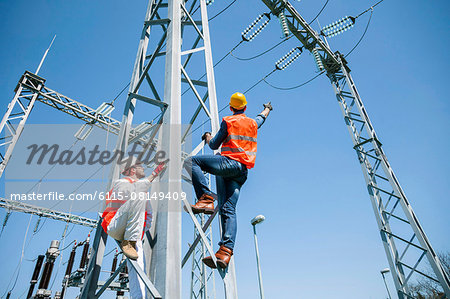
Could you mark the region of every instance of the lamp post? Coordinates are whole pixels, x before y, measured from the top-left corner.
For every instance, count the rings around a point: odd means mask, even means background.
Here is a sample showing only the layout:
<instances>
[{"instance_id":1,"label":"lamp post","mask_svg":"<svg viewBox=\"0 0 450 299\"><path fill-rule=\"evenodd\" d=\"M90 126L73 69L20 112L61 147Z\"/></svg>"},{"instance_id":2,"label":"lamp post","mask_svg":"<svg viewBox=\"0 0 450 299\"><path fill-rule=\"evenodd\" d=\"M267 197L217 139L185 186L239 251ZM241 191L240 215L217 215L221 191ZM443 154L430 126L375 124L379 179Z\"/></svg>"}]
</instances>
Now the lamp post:
<instances>
[{"instance_id":1,"label":"lamp post","mask_svg":"<svg viewBox=\"0 0 450 299\"><path fill-rule=\"evenodd\" d=\"M264 294L262 280L260 264L259 259L259 253L257 241L256 228L256 224L263 222L265 219L266 218L262 215L258 215L251 220L251 223L253 227L254 235L255 248L256 254L257 265L259 284L260 294L260 298L263 299L264 299Z\"/></svg>"},{"instance_id":2,"label":"lamp post","mask_svg":"<svg viewBox=\"0 0 450 299\"><path fill-rule=\"evenodd\" d=\"M391 299L391 296L387 285L386 282L384 274L388 273L390 272L389 268L386 268L380 271L380 272L382 276L387 292L390 299Z\"/></svg>"}]
</instances>

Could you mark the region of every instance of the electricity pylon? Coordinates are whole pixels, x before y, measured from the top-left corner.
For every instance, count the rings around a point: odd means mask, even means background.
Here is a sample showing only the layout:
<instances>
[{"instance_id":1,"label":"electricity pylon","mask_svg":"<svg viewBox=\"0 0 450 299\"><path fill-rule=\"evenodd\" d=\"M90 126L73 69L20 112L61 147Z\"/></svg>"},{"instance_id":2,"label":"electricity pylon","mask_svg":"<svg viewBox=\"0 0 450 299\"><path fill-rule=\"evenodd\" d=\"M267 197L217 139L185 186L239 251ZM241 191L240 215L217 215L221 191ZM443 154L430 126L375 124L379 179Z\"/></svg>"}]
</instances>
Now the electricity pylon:
<instances>
[{"instance_id":1,"label":"electricity pylon","mask_svg":"<svg viewBox=\"0 0 450 299\"><path fill-rule=\"evenodd\" d=\"M64 112L85 122L89 128L93 125L119 136L117 148L124 151L130 143L138 142L142 145L157 146L159 142L154 138L160 126L146 126L145 123L132 128L133 115L137 100L159 107L162 113L158 123L181 124L181 91L181 82L188 84L199 103L179 141L173 146L165 145L174 160L188 155L179 151L202 109L211 121L211 132L218 132L218 116L206 6L205 1L194 0L187 8L184 2L176 1L149 1L145 20L122 123L108 116L112 109L111 103L103 103L99 108L94 109L61 94L45 86L45 79L27 71L23 75L15 90L15 96L1 122L0 131L4 136L0 145L3 149L4 155L0 155L0 177L6 167L13 150L36 101L40 101L59 111ZM205 233L217 212L217 208L215 212L202 226L191 212L190 215L197 229L197 236L182 260L174 256L166 255L166 262L158 257L159 266L154 266L157 262L153 263L153 271L169 273L159 280L158 285L164 297L176 298L180 296L181 276L180 264L184 265L195 249L202 248L202 255L196 255L196 262L200 263L201 257L205 255L205 249L212 255L212 248ZM86 298L101 295L107 287L107 282L97 293L98 283L106 237L98 224L93 244L94 252L82 290L82 297ZM172 242L179 253L181 248L180 243L181 237L178 224L168 233L167 223L180 223L180 216L171 214L172 219L160 217L159 223L165 219L166 223L159 224L160 231L153 233L158 234L160 242L158 254L165 255L166 244ZM164 100L159 96L158 86L151 80L158 76L150 75L149 71L155 60L160 57L166 57L166 71L164 83ZM188 64L195 53L203 53L206 81L191 79L188 74ZM234 272L234 261L232 260L227 270L218 270L224 280L226 298L237 298L236 282ZM182 51L181 38L185 27L194 28L197 35L192 46ZM155 26L163 28L153 52L148 51L150 29ZM168 172L171 180L179 184L171 189L179 190L181 178L181 169L175 165L170 167ZM159 298L159 292L141 269L137 269L140 275L145 275L144 281L152 294ZM147 97L139 92L144 79L153 96ZM180 136L180 127L161 133L163 135L173 135L175 140ZM112 168L110 178L110 182L119 175L117 169ZM200 143L191 154L195 154L200 151L204 144ZM175 287L165 287L169 278L171 282L176 282ZM116 271L108 280L109 284L120 271ZM198 89L203 87L207 89L201 97ZM171 235L171 240L163 240L163 236ZM147 248L146 256L152 252L151 248ZM160 15L167 14L167 18L161 19ZM206 103L209 99L209 109ZM152 36L159 35L152 32Z\"/></svg>"},{"instance_id":2,"label":"electricity pylon","mask_svg":"<svg viewBox=\"0 0 450 299\"><path fill-rule=\"evenodd\" d=\"M121 125L117 142L116 149L126 153L129 145L129 133L138 102L142 102L161 108L157 124L150 133L149 145L157 134L160 134L156 146L166 152L166 157L170 159L166 172L162 178L167 184L159 184L159 192L181 193L182 161L185 157L182 153L182 146L201 111L211 120L211 130L213 134L219 130L219 123L206 4L205 0L182 1L178 0L150 0L148 5ZM144 251L149 265L145 272L132 262L133 266L141 277L153 297L174 299L181 298L181 268L199 243L214 258L214 253L205 233L217 211L202 226L192 212L188 200L182 200L199 234L181 261L181 202L172 200L160 200L157 205L152 233L146 234L147 240L144 244ZM98 224L94 240L93 251L84 285L81 292L81 298L94 298L101 294L96 292L107 236ZM234 261L232 260L228 268L219 271L224 281L226 298L237 298L236 284L234 272ZM186 83L198 104L184 131L182 127L182 116L187 116L188 109L182 109L182 95L184 108L192 107L192 99L182 91L182 83ZM198 70L202 66L207 80L202 81L203 76L196 80L191 78L190 74ZM156 62L165 58L165 73L154 70ZM110 184L119 176L118 166L114 165L111 169ZM190 155L196 154L204 145L202 141ZM144 151L149 147L144 145Z\"/></svg>"},{"instance_id":3,"label":"electricity pylon","mask_svg":"<svg viewBox=\"0 0 450 299\"><path fill-rule=\"evenodd\" d=\"M103 103L96 109L90 107L47 87L45 84L46 80L39 76L28 71L25 72L21 77L15 89L15 94L13 100L8 104L8 108L0 124L0 134L1 138L0 149L0 177L1 177L10 159L16 144L21 135L27 120L36 102L41 102L61 112L63 112L84 122L91 127L95 126L116 135L120 132L120 122L111 117L107 112L111 110L108 106L112 104L108 103ZM130 140L145 143L148 141L147 131L138 130L138 126L130 130Z\"/></svg>"},{"instance_id":4,"label":"electricity pylon","mask_svg":"<svg viewBox=\"0 0 450 299\"><path fill-rule=\"evenodd\" d=\"M409 287L412 278L423 277L430 279L440 284L447 297L450 298L450 280L422 228L383 150L382 145L374 129L352 77L345 57L338 52L333 53L329 47L301 16L289 2L284 0L262 0L274 15L278 16L284 29L291 32L313 56L320 71L326 71L334 90L361 166L364 176L379 230L399 298L412 298ZM425 263L425 255L436 277L432 277L421 270L427 267Z\"/></svg>"},{"instance_id":5,"label":"electricity pylon","mask_svg":"<svg viewBox=\"0 0 450 299\"><path fill-rule=\"evenodd\" d=\"M206 248L204 244L198 244L195 248L192 254L191 284L190 293L190 299L215 299L216 297L215 282L214 269L211 269L205 265L201 260L206 257L207 253ZM213 239L212 227L209 227L205 234L207 238L209 243L212 244ZM206 220L206 215L202 214L198 214L197 219L203 227ZM199 236L198 230L194 227L194 236L197 237ZM211 176L209 173L209 186L211 190Z\"/></svg>"},{"instance_id":6,"label":"electricity pylon","mask_svg":"<svg viewBox=\"0 0 450 299\"><path fill-rule=\"evenodd\" d=\"M0 177L1 177L10 159L14 148L24 128L26 122L38 97L38 94L44 86L45 80L39 76L26 72L21 78L15 89L15 96L8 106L7 110L1 121L0 126Z\"/></svg>"}]
</instances>

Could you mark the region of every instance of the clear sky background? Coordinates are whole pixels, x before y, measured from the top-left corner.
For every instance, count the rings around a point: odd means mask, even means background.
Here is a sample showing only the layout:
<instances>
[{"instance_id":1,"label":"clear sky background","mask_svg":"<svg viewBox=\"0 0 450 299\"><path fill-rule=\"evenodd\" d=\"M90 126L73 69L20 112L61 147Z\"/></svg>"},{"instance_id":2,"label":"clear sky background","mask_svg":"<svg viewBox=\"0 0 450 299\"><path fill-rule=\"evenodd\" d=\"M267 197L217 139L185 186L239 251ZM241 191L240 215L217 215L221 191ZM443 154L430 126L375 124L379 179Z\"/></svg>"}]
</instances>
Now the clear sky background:
<instances>
[{"instance_id":1,"label":"clear sky background","mask_svg":"<svg viewBox=\"0 0 450 299\"><path fill-rule=\"evenodd\" d=\"M266 215L266 221L258 226L262 273L266 298L386 298L386 291L379 271L388 265L360 167L331 85L324 75L303 87L289 91L275 90L263 82L247 94L249 116L258 115L264 102L272 101L274 110L258 134L258 159L242 191L238 206L238 233L235 251L239 298L258 298L258 283L250 219L259 214ZM387 0L375 8L365 39L348 58L352 74L388 158L429 239L437 251L450 251L449 155L450 106L447 93L449 61L445 56L449 41L449 1L399 1ZM54 34L57 38L40 73L48 87L92 107L111 100L129 82L145 13L147 1L29 1L0 1L0 109L5 112L18 80L25 70L34 71ZM244 91L273 69L274 62L300 43L292 39L262 57L249 61L239 61L230 56L215 69L219 108L226 105L230 95L237 91ZM238 0L232 7L210 23L213 58L216 62L240 41L240 33L260 14L269 11L260 0ZM19 260L29 215L13 213L0 239L1 264L0 297L5 292ZM37 218L33 216L26 244L24 260L12 298L16 298L28 289L34 263L29 261L46 251L52 239L59 239L64 229L64 223L47 220L38 233L30 240ZM267 81L282 87L296 86L316 75L312 56L306 52L287 69L273 74ZM322 27L346 15L355 16L376 2L366 0L331 0L318 19ZM272 19L267 28L252 42L241 45L233 54L240 57L250 57L260 53L280 41L281 31L277 19ZM358 19L354 28L329 41L331 48L347 54L363 33L369 17L368 13ZM29 123L79 123L74 119L37 102ZM292 2L306 20L313 19L325 1L303 0ZM85 239L89 229L76 226L64 243ZM183 217L183 254L192 236L192 225ZM213 16L230 2L215 0L208 13ZM189 273L188 269L183 271L183 297L189 298ZM117 101L113 117L120 120L125 98L123 94ZM65 265L61 265L52 291L60 290ZM139 120L150 120L156 115L143 111ZM222 298L222 284L216 279L217 298ZM75 298L78 289L70 289L69 298ZM63 263L67 260L70 248L63 253ZM388 284L393 294L392 278L388 275ZM106 269L110 267L111 254L105 261ZM193 136L196 145L201 132ZM217 241L218 230L216 225L213 230ZM0 210L0 219L4 219L5 211ZM111 241L107 250L114 248Z\"/></svg>"}]
</instances>

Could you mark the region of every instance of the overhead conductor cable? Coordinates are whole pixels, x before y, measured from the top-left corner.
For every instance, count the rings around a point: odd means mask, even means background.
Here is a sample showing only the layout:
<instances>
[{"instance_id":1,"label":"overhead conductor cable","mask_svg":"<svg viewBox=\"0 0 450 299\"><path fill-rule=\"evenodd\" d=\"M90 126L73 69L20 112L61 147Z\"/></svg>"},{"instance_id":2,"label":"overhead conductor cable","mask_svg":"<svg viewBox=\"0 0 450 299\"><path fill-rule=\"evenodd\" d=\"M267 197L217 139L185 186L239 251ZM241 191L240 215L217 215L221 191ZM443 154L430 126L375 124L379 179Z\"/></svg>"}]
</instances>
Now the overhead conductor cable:
<instances>
[{"instance_id":1,"label":"overhead conductor cable","mask_svg":"<svg viewBox=\"0 0 450 299\"><path fill-rule=\"evenodd\" d=\"M290 65L301 55L302 51L302 47L296 47L292 49L288 52L288 53L279 59L275 64L275 68L261 79L252 86L242 93L244 93L244 94L250 91L251 90L268 77L278 70L283 70L287 68Z\"/></svg>"},{"instance_id":2,"label":"overhead conductor cable","mask_svg":"<svg viewBox=\"0 0 450 299\"><path fill-rule=\"evenodd\" d=\"M242 93L245 94L251 90L255 87L260 83L264 81L268 77L278 70L283 70L285 69L295 61L301 55L302 51L302 47L296 47L292 49L288 52L288 53L279 59L275 64L275 68L261 79L245 91ZM205 121L190 132L189 135L193 134L196 131L209 121L209 119ZM219 110L219 113L226 109L229 105L227 104Z\"/></svg>"},{"instance_id":3,"label":"overhead conductor cable","mask_svg":"<svg viewBox=\"0 0 450 299\"><path fill-rule=\"evenodd\" d=\"M350 29L355 25L356 19L363 15L369 11L373 13L373 9L379 4L385 0L380 0L375 4L359 14L355 17L350 16L346 16L322 28L320 34L329 38L334 37ZM370 18L369 21L370 23Z\"/></svg>"},{"instance_id":4,"label":"overhead conductor cable","mask_svg":"<svg viewBox=\"0 0 450 299\"><path fill-rule=\"evenodd\" d=\"M213 69L214 68L219 64L244 42L249 42L251 41L266 27L270 20L270 13L263 13L258 16L241 34L241 41L238 43L217 62L213 65ZM259 25L259 26L253 33L252 31L260 22L265 16L267 19ZM206 76L205 72L201 77L196 80L200 80ZM191 89L189 88L184 91L183 90L182 96L183 95Z\"/></svg>"}]
</instances>

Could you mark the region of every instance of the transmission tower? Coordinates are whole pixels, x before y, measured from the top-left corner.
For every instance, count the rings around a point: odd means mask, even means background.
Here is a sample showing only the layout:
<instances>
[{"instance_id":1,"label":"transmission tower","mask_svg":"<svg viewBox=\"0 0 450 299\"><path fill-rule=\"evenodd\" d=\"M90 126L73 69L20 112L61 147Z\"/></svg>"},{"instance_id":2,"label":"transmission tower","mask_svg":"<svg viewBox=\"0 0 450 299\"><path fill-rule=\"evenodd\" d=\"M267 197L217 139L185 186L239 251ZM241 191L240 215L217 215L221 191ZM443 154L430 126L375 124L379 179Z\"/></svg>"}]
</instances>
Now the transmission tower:
<instances>
[{"instance_id":1,"label":"transmission tower","mask_svg":"<svg viewBox=\"0 0 450 299\"><path fill-rule=\"evenodd\" d=\"M14 148L24 128L27 119L32 110L39 93L44 86L45 80L42 78L27 71L21 78L15 89L15 96L8 106L8 108L0 124L1 143L0 144L0 177L1 177L12 154Z\"/></svg>"},{"instance_id":2,"label":"transmission tower","mask_svg":"<svg viewBox=\"0 0 450 299\"><path fill-rule=\"evenodd\" d=\"M113 134L118 135L120 129L121 123L109 115L113 106L109 103L103 103L96 109L90 107L60 93L50 88L45 85L46 79L28 71L26 71L21 77L15 89L15 95L12 101L8 104L8 108L0 124L0 134L1 138L0 149L0 177L1 177L10 159L15 146L22 132L26 122L37 100L61 112L63 112L84 122L88 127L86 131L90 130L94 126L109 132ZM150 136L145 122L129 130L129 135L130 143L137 142L144 144L148 143ZM83 134L84 140L87 136Z\"/></svg>"},{"instance_id":3,"label":"transmission tower","mask_svg":"<svg viewBox=\"0 0 450 299\"><path fill-rule=\"evenodd\" d=\"M159 192L181 193L182 161L187 155L183 154L182 147L194 123L202 110L211 121L211 132L216 133L219 128L219 124L207 12L206 1L150 0L148 5L130 85L117 142L116 149L126 152L130 142L129 133L138 101L158 107L160 112L157 124L150 133L149 139L142 151L146 151L158 133L159 137L156 146L166 152L166 157L170 159L166 173L161 179L169 183L159 185ZM198 236L191 245L182 262L181 255L181 206L179 201L162 200L158 202L155 214L155 219L152 233L147 233L144 245L145 256L149 262L147 269L140 269L136 262L130 261L154 298L181 298L181 269L196 247L200 245L215 259L212 247L205 233L217 211L202 225L193 214L188 201L183 201L198 232ZM81 292L81 298L94 298L101 294L96 293L107 236L99 224L94 239L93 251L84 285ZM182 115L187 116L182 108L182 83L186 83L198 105L189 121L187 130L182 129ZM233 260L227 269L219 270L224 282L226 298L237 298L236 285ZM201 66L205 68L206 80L202 81L203 76L196 80L192 79L189 74ZM165 58L165 73L151 72L156 62ZM110 183L119 177L118 166L112 166L110 176ZM191 98L186 95L183 99L183 105L192 105ZM202 141L190 155L198 153L204 145ZM188 63L193 59L196 63Z\"/></svg>"},{"instance_id":4,"label":"transmission tower","mask_svg":"<svg viewBox=\"0 0 450 299\"><path fill-rule=\"evenodd\" d=\"M0 177L6 167L28 117L37 100L79 119L86 123L77 134L77 138L83 140L89 133L93 125L119 136L117 148L126 151L128 145L137 142L141 145L164 148L172 161L180 160L189 155L181 151L181 145L187 137L193 124L203 110L211 121L211 132L218 132L218 116L207 14L206 2L194 0L187 5L184 1L156 1L150 0L147 10L122 122L117 121L109 116L113 108L112 103L105 103L94 109L61 94L45 86L45 79L27 71L22 76L15 90L15 95L0 125L0 133L4 136L0 145L5 154L0 156ZM194 257L198 264L206 252L214 257L210 235L205 234L217 212L205 220L197 219L190 210L190 215L197 231L195 239L181 261L181 217L179 204L162 202L158 208L153 234L146 234L146 255L152 262L145 272L132 262L153 297L181 298L181 268L195 251L201 249L201 254ZM81 292L81 298L92 298L100 296L108 287L124 266L124 262L98 291L98 281L107 237L98 224L93 244L93 252ZM160 108L161 113L157 124L179 125L177 126L153 126L145 123L131 128L137 100ZM187 130L181 131L181 83L186 83L199 103L190 120ZM228 268L219 272L223 279L227 298L237 298L236 282L234 272L234 259ZM181 163L170 163L167 174L172 184L165 191L181 191ZM189 62L202 53L206 81L190 79ZM63 213L26 206L21 206L18 210L53 218L78 221ZM158 76L150 74L150 69L160 57L165 57L165 74L163 80ZM180 39L191 36L194 43L189 47L183 47ZM112 168L109 182L118 177L118 169ZM202 149L205 143L200 143L191 154L194 155ZM149 51L150 37L155 37L157 42L153 41L154 48ZM149 97L144 95L142 85L146 86ZM148 280L148 273L152 273L153 281ZM9 202L4 207L9 208L13 206ZM194 34L189 33L187 27L193 30ZM162 89L165 97L159 96ZM156 28L161 28L163 32L158 32ZM167 209L176 212L167 213ZM159 140L154 138L159 133ZM199 66L196 60L195 69ZM188 201L183 202L188 207Z\"/></svg>"},{"instance_id":5,"label":"transmission tower","mask_svg":"<svg viewBox=\"0 0 450 299\"><path fill-rule=\"evenodd\" d=\"M425 277L439 283L442 287L446 295L450 299L450 280L424 232L391 167L383 150L382 145L374 129L352 77L346 60L339 52L333 53L329 47L287 0L261 0L280 20L283 29L290 31L302 44L305 48L311 52L320 71L325 71L332 84L359 161L363 172L378 227L399 298L412 298L409 288L413 275ZM425 255L434 272L435 277L430 276L423 272L421 267L425 266Z\"/></svg>"},{"instance_id":6,"label":"transmission tower","mask_svg":"<svg viewBox=\"0 0 450 299\"><path fill-rule=\"evenodd\" d=\"M215 281L214 270L206 266L201 260L207 256L207 251L204 244L198 244L195 248L192 254L191 284L190 293L190 299L216 299ZM212 227L209 227L205 234L208 240L208 244L212 244L213 240ZM197 219L202 226L205 226L206 218L204 214L197 214ZM197 229L194 227L194 237L200 237ZM212 175L208 174L209 182L209 186L211 190L211 176Z\"/></svg>"}]
</instances>

